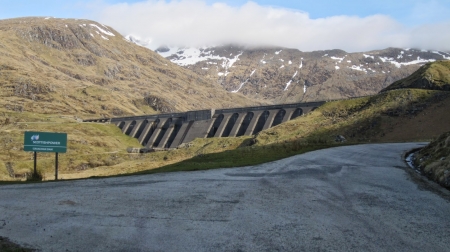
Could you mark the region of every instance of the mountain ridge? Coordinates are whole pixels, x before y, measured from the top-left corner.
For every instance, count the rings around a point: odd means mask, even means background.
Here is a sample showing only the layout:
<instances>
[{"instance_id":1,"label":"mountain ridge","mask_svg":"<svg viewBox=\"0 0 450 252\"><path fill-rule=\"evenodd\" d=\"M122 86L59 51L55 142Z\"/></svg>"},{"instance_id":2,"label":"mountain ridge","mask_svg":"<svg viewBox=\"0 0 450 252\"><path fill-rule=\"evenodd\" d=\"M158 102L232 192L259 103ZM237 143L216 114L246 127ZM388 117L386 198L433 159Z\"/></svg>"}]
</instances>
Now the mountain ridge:
<instances>
[{"instance_id":1,"label":"mountain ridge","mask_svg":"<svg viewBox=\"0 0 450 252\"><path fill-rule=\"evenodd\" d=\"M213 81L229 92L240 93L250 98L258 99L273 103L312 101L348 98L375 94L394 82L410 75L425 63L450 59L450 53L444 52L413 49L388 48L383 50L375 50L367 52L349 53L339 49L308 52L303 52L299 50L279 47L250 47L235 45L226 46L181 49L177 48L161 47L155 51L171 61Z\"/></svg>"}]
</instances>

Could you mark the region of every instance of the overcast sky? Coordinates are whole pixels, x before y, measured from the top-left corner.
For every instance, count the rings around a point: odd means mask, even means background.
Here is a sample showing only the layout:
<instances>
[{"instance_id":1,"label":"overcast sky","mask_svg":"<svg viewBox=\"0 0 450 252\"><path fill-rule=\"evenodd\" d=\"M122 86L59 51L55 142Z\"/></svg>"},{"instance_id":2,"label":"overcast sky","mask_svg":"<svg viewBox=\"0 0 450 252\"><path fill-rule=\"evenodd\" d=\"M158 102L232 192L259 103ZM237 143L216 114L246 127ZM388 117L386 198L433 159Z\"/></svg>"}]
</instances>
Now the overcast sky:
<instances>
[{"instance_id":1,"label":"overcast sky","mask_svg":"<svg viewBox=\"0 0 450 252\"><path fill-rule=\"evenodd\" d=\"M348 0L344 1L330 0L257 0L253 1L235 0L216 1L212 0L180 0L176 1L136 0L40 0L1 0L0 19L29 16L48 16L64 18L87 18L109 25L124 35L132 35L149 42L150 48L155 49L160 45L179 46L200 46L217 45L225 43L236 43L248 45L270 45L294 48L304 51L331 49L342 49L350 52L383 49L387 47L413 48L450 51L450 0Z\"/></svg>"}]
</instances>

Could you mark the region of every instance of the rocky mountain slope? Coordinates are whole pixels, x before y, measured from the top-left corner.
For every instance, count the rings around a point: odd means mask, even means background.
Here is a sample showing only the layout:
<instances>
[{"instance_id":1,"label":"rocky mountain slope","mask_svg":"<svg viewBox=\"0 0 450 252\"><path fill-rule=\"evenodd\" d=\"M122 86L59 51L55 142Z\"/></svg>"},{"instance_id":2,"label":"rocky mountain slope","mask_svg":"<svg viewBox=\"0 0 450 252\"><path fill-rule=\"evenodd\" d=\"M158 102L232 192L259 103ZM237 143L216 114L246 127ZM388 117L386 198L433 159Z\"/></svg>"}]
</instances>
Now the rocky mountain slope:
<instances>
[{"instance_id":1,"label":"rocky mountain slope","mask_svg":"<svg viewBox=\"0 0 450 252\"><path fill-rule=\"evenodd\" d=\"M37 113L75 114L88 117L135 115L140 114L242 106L259 104L241 95L227 92L219 87L210 80L174 64L150 50L132 43L110 27L88 20L41 18L18 18L12 19L0 20L0 107L10 111L27 111Z\"/></svg>"},{"instance_id":2,"label":"rocky mountain slope","mask_svg":"<svg viewBox=\"0 0 450 252\"><path fill-rule=\"evenodd\" d=\"M173 62L215 82L229 92L234 93L240 93L250 98L263 100L274 103L338 99L362 96L375 94L392 83L408 76L418 69L421 65L438 60L450 60L450 54L445 52L390 48L382 50L359 53L350 53L340 50L335 50L304 52L295 49L279 48L249 48L238 46L223 46L197 49L190 48L186 49L161 47L155 51Z\"/></svg>"}]
</instances>

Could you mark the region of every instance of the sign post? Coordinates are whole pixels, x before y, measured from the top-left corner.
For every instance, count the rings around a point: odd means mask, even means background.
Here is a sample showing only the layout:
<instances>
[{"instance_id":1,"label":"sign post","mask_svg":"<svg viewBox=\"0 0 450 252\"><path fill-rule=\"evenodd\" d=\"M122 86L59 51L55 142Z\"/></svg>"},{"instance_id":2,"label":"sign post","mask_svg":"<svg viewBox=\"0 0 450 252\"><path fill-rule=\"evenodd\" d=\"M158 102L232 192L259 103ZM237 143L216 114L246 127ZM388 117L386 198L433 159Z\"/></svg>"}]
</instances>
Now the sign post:
<instances>
[{"instance_id":1,"label":"sign post","mask_svg":"<svg viewBox=\"0 0 450 252\"><path fill-rule=\"evenodd\" d=\"M37 163L37 152L56 152L55 161L55 180L59 179L58 178L58 153L66 153L67 149L67 133L38 132L30 132L26 131L24 135L24 151L34 151L34 175L38 174L37 173L36 165Z\"/></svg>"},{"instance_id":2,"label":"sign post","mask_svg":"<svg viewBox=\"0 0 450 252\"><path fill-rule=\"evenodd\" d=\"M35 150L34 155L34 175L38 174L37 173L37 153Z\"/></svg>"},{"instance_id":3,"label":"sign post","mask_svg":"<svg viewBox=\"0 0 450 252\"><path fill-rule=\"evenodd\" d=\"M56 152L55 155L55 180L58 180L58 152Z\"/></svg>"}]
</instances>

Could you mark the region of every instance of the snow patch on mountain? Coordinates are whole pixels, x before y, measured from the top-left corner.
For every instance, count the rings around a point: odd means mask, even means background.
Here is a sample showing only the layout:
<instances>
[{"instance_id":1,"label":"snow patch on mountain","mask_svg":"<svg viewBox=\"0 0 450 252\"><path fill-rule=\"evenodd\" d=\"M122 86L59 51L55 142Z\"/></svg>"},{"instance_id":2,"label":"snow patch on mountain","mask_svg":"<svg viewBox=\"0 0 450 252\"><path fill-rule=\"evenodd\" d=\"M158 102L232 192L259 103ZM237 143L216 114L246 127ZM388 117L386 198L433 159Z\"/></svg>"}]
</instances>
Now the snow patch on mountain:
<instances>
[{"instance_id":1,"label":"snow patch on mountain","mask_svg":"<svg viewBox=\"0 0 450 252\"><path fill-rule=\"evenodd\" d=\"M394 65L398 68L402 68L400 67L403 66L417 64L423 64L437 61L434 59L421 59L419 55L416 60L411 61L407 62L398 62L393 59L394 58L383 57L379 57L382 62L389 62Z\"/></svg>"},{"instance_id":2,"label":"snow patch on mountain","mask_svg":"<svg viewBox=\"0 0 450 252\"><path fill-rule=\"evenodd\" d=\"M129 42L131 42L140 46L144 47L148 47L152 41L151 39L147 40L144 40L137 36L133 35L128 35L124 38Z\"/></svg>"},{"instance_id":3,"label":"snow patch on mountain","mask_svg":"<svg viewBox=\"0 0 450 252\"><path fill-rule=\"evenodd\" d=\"M236 93L240 91L242 87L246 84L252 75L256 72L256 69L254 69L251 73L249 77L249 78L248 78L242 83L240 85L238 89L231 91L232 93Z\"/></svg>"},{"instance_id":4,"label":"snow patch on mountain","mask_svg":"<svg viewBox=\"0 0 450 252\"><path fill-rule=\"evenodd\" d=\"M239 92L240 89L246 84L249 79L246 79L243 83L242 82L237 90L230 91L232 92L230 93L235 93Z\"/></svg>"},{"instance_id":5,"label":"snow patch on mountain","mask_svg":"<svg viewBox=\"0 0 450 252\"><path fill-rule=\"evenodd\" d=\"M332 56L331 58L330 56L331 59L339 61L337 62L340 63L346 58L344 57L341 58Z\"/></svg>"},{"instance_id":6,"label":"snow patch on mountain","mask_svg":"<svg viewBox=\"0 0 450 252\"><path fill-rule=\"evenodd\" d=\"M448 60L450 60L450 54L446 53L448 54L446 56L445 53L442 53L438 51L432 51L432 53L437 54L443 57L443 59Z\"/></svg>"},{"instance_id":7,"label":"snow patch on mountain","mask_svg":"<svg viewBox=\"0 0 450 252\"><path fill-rule=\"evenodd\" d=\"M171 47L167 47L163 49L157 49L157 53L166 58L170 57L170 60L174 63L181 66L185 66L194 65L199 62L206 61L216 60L217 61L222 61L222 67L226 70L224 74L225 75L229 74L228 69L231 68L234 63L239 60L239 58L243 53L242 51L238 54L234 56L230 53L229 57L222 57L214 54L214 50L209 50L205 47L201 48L185 48ZM208 64L213 64L213 62L209 62Z\"/></svg>"},{"instance_id":8,"label":"snow patch on mountain","mask_svg":"<svg viewBox=\"0 0 450 252\"><path fill-rule=\"evenodd\" d=\"M354 70L361 71L367 73L367 70L362 67L362 65L359 66L353 65L351 67L347 67Z\"/></svg>"},{"instance_id":9,"label":"snow patch on mountain","mask_svg":"<svg viewBox=\"0 0 450 252\"><path fill-rule=\"evenodd\" d=\"M290 80L287 84L286 82L286 86L284 90L285 91L286 91L292 82L292 80Z\"/></svg>"},{"instance_id":10,"label":"snow patch on mountain","mask_svg":"<svg viewBox=\"0 0 450 252\"><path fill-rule=\"evenodd\" d=\"M111 36L115 36L112 32L108 31L105 30L94 24L90 24L90 26L97 28L100 32L106 35ZM85 24L84 26L86 26Z\"/></svg>"},{"instance_id":11,"label":"snow patch on mountain","mask_svg":"<svg viewBox=\"0 0 450 252\"><path fill-rule=\"evenodd\" d=\"M298 73L298 71L296 71L294 75L293 75L291 79L287 84L286 82L286 86L284 90L285 92L291 84L293 80Z\"/></svg>"},{"instance_id":12,"label":"snow patch on mountain","mask_svg":"<svg viewBox=\"0 0 450 252\"><path fill-rule=\"evenodd\" d=\"M227 68L231 68L235 62L239 60L239 57L244 53L242 52L241 52L233 58L231 59L225 58L227 57L222 57L222 58L224 61L222 65L222 67Z\"/></svg>"}]
</instances>

